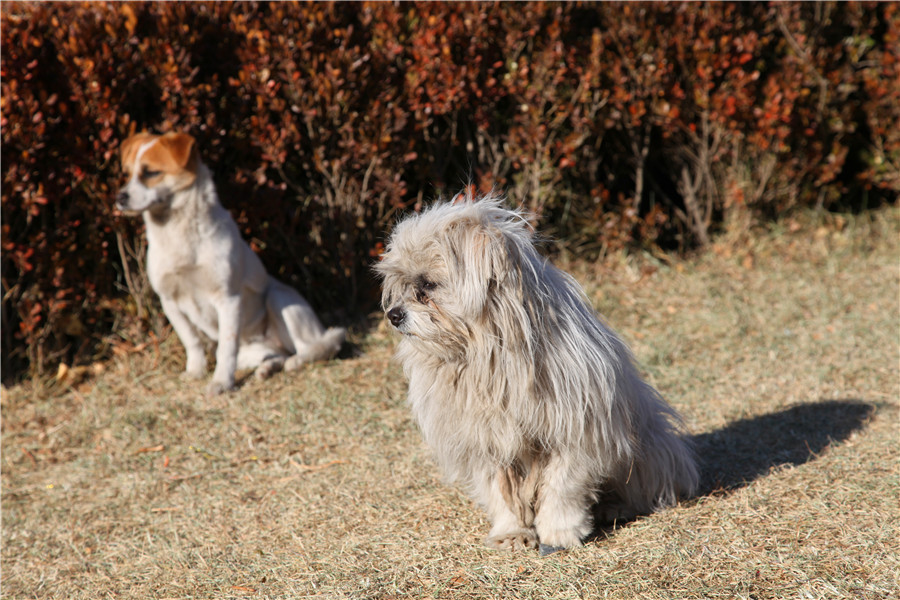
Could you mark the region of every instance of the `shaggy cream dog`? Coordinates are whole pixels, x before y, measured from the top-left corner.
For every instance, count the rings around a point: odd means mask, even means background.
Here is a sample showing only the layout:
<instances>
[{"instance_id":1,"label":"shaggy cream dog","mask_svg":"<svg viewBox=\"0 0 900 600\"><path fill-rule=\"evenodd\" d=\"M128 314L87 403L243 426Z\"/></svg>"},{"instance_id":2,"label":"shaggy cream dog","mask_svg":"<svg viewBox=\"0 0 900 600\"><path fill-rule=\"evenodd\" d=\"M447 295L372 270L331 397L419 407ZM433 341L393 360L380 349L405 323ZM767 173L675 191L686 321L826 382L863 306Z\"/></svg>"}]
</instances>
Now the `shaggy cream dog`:
<instances>
[{"instance_id":1,"label":"shaggy cream dog","mask_svg":"<svg viewBox=\"0 0 900 600\"><path fill-rule=\"evenodd\" d=\"M505 208L501 200L490 196L479 200L468 197L457 203L440 203L397 224L376 270L384 278L383 305L392 324L402 335L396 353L409 380L408 402L426 440L448 478L465 486L487 512L493 527L485 541L488 547L512 549L539 548L542 554L580 545L593 529L593 508L599 501L602 518L629 518L669 506L695 490L699 478L695 459L673 408L639 375L628 347L596 316L575 280L543 259L533 246L533 233L522 213Z\"/></svg>"}]
</instances>

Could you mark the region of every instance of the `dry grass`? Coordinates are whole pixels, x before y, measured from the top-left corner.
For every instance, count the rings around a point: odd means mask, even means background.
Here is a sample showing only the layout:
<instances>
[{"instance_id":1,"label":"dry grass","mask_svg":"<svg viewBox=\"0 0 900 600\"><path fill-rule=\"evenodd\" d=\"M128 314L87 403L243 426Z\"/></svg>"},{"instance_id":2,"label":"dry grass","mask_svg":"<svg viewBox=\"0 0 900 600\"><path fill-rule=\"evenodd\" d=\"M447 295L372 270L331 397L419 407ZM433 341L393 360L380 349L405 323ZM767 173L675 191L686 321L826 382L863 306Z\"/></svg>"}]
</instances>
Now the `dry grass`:
<instances>
[{"instance_id":1,"label":"dry grass","mask_svg":"<svg viewBox=\"0 0 900 600\"><path fill-rule=\"evenodd\" d=\"M632 345L653 381L685 415L705 458L705 493L675 508L601 535L585 547L546 558L491 552L479 544L488 527L481 513L456 489L443 485L404 407L405 381L390 359L392 339L383 329L357 338L361 354L260 383L249 380L233 395L207 400L200 385L178 381L182 350L174 338L109 364L99 376L67 389L28 385L2 391L2 597L7 598L636 598L886 598L898 595L898 496L898 340L900 273L896 208L843 221L789 220L773 232L721 246L692 260L625 258L602 265L570 265L599 308Z\"/></svg>"}]
</instances>

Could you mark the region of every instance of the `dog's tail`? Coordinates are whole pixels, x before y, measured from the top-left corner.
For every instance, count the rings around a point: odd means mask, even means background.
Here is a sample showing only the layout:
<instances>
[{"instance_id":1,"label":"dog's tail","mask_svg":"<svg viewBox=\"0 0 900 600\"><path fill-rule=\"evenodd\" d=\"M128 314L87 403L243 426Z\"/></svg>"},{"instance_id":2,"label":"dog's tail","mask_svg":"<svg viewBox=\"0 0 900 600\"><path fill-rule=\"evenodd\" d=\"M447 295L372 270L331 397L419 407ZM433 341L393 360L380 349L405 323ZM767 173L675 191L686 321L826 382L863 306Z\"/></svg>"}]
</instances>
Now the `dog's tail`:
<instances>
[{"instance_id":1,"label":"dog's tail","mask_svg":"<svg viewBox=\"0 0 900 600\"><path fill-rule=\"evenodd\" d=\"M310 362L329 359L336 355L340 349L346 337L346 331L344 328L332 327L324 331L320 337L307 343L301 348L297 348L297 352L293 355L289 357L285 363L285 370L293 370L300 367L303 364Z\"/></svg>"},{"instance_id":2,"label":"dog's tail","mask_svg":"<svg viewBox=\"0 0 900 600\"><path fill-rule=\"evenodd\" d=\"M314 345L318 354L313 360L322 360L331 358L338 353L346 337L346 329L337 327L329 327Z\"/></svg>"}]
</instances>

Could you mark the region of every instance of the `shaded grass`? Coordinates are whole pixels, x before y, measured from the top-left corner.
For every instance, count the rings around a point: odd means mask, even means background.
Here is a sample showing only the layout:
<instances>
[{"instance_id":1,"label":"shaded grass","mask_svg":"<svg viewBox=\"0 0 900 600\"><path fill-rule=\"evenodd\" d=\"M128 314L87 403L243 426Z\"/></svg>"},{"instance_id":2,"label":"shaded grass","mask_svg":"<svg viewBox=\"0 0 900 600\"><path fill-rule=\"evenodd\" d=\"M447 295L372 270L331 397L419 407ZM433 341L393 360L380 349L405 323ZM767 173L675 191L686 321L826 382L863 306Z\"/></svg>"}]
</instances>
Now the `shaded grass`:
<instances>
[{"instance_id":1,"label":"shaded grass","mask_svg":"<svg viewBox=\"0 0 900 600\"><path fill-rule=\"evenodd\" d=\"M2 390L2 597L21 598L890 598L898 594L898 399L900 390L898 210L888 209L835 224L810 215L781 224L772 232L722 245L692 259L618 257L599 265L568 265L611 324L631 343L650 378L685 416L704 462L704 493L677 507L605 533L582 548L550 557L496 553L480 547L488 523L459 490L443 484L405 408L405 380L390 359L393 341L383 327L354 339L362 354L260 383L249 379L231 396L204 398L201 384L179 381L183 352L172 335L156 349L121 357L96 378L68 389L31 385Z\"/></svg>"}]
</instances>

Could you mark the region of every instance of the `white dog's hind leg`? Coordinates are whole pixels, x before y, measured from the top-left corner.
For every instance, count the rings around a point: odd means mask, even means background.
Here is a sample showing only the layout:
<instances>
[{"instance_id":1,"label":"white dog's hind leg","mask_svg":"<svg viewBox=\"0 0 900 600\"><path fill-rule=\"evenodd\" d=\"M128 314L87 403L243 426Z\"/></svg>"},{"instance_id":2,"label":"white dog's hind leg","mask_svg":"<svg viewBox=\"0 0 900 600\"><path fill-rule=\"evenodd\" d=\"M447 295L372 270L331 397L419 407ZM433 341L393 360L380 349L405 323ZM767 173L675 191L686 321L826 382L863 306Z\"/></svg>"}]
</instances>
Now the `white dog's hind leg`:
<instances>
[{"instance_id":1,"label":"white dog's hind leg","mask_svg":"<svg viewBox=\"0 0 900 600\"><path fill-rule=\"evenodd\" d=\"M286 359L284 366L286 371L296 370L301 366L306 363L329 358L337 354L345 338L346 332L343 328L328 328L321 336L310 343L306 343L296 348L296 353Z\"/></svg>"},{"instance_id":2,"label":"white dog's hind leg","mask_svg":"<svg viewBox=\"0 0 900 600\"><path fill-rule=\"evenodd\" d=\"M585 466L586 461L580 461L573 455L566 453L554 453L546 464L539 492L538 509L535 519L535 525L543 555L559 549L581 546L583 541L592 531L592 516L590 510L593 498L592 479Z\"/></svg>"},{"instance_id":3,"label":"white dog's hind leg","mask_svg":"<svg viewBox=\"0 0 900 600\"><path fill-rule=\"evenodd\" d=\"M268 378L284 369L285 360L285 356L275 356L264 361L257 367L254 373L255 377L260 380L268 379Z\"/></svg>"},{"instance_id":4,"label":"white dog's hind leg","mask_svg":"<svg viewBox=\"0 0 900 600\"><path fill-rule=\"evenodd\" d=\"M284 368L285 357L284 352L274 349L266 342L257 340L248 342L241 341L238 353L237 364L237 369L255 369L254 376L258 379L267 379Z\"/></svg>"},{"instance_id":5,"label":"white dog's hind leg","mask_svg":"<svg viewBox=\"0 0 900 600\"><path fill-rule=\"evenodd\" d=\"M167 297L159 296L163 310L185 349L186 355L186 365L183 377L190 379L198 379L203 377L207 369L206 351L202 339L187 317L180 311L175 301Z\"/></svg>"},{"instance_id":6,"label":"white dog's hind leg","mask_svg":"<svg viewBox=\"0 0 900 600\"><path fill-rule=\"evenodd\" d=\"M267 311L272 322L275 326L277 335L287 351L293 355L286 359L284 369L288 371L297 369L305 363L330 358L339 351L347 332L341 328L324 329L315 313L306 301L295 290L272 278L266 300Z\"/></svg>"}]
</instances>

